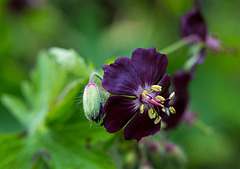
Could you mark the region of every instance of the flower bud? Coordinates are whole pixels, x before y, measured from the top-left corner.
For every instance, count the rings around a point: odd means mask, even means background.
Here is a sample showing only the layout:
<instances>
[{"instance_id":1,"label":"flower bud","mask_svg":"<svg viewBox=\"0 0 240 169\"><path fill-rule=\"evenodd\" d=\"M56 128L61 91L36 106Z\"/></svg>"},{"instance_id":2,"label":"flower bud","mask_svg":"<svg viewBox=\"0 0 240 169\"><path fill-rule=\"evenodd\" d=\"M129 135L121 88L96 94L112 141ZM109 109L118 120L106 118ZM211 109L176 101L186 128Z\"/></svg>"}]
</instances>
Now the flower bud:
<instances>
[{"instance_id":1,"label":"flower bud","mask_svg":"<svg viewBox=\"0 0 240 169\"><path fill-rule=\"evenodd\" d=\"M148 158L154 168L165 168L165 164L164 147L160 142L156 141L153 141L149 144L147 150L148 148L147 155L148 153Z\"/></svg>"},{"instance_id":2,"label":"flower bud","mask_svg":"<svg viewBox=\"0 0 240 169\"><path fill-rule=\"evenodd\" d=\"M123 166L123 168L128 169L135 169L138 163L138 160L136 152L132 150L131 150L129 151L125 154Z\"/></svg>"},{"instance_id":3,"label":"flower bud","mask_svg":"<svg viewBox=\"0 0 240 169\"><path fill-rule=\"evenodd\" d=\"M198 115L197 113L193 113L188 111L185 111L183 115L183 119L186 123L188 126L192 126L197 119Z\"/></svg>"},{"instance_id":4,"label":"flower bud","mask_svg":"<svg viewBox=\"0 0 240 169\"><path fill-rule=\"evenodd\" d=\"M103 113L102 103L102 99L101 92L97 84L93 83L89 83L85 88L84 90L83 99L83 106L86 118L91 121L93 121L97 122L100 120Z\"/></svg>"},{"instance_id":5,"label":"flower bud","mask_svg":"<svg viewBox=\"0 0 240 169\"><path fill-rule=\"evenodd\" d=\"M148 158L154 168L160 168L169 169L174 168L181 169L185 168L187 161L187 157L179 146L169 143L166 145L161 142L154 141L150 143L148 147Z\"/></svg>"},{"instance_id":6,"label":"flower bud","mask_svg":"<svg viewBox=\"0 0 240 169\"><path fill-rule=\"evenodd\" d=\"M179 146L169 143L166 146L166 151L170 164L174 167L172 168L176 168L181 169L186 167L187 159L186 155L185 154L182 149Z\"/></svg>"},{"instance_id":7,"label":"flower bud","mask_svg":"<svg viewBox=\"0 0 240 169\"><path fill-rule=\"evenodd\" d=\"M153 169L150 163L146 162L142 162L144 163L141 163L139 169Z\"/></svg>"}]
</instances>

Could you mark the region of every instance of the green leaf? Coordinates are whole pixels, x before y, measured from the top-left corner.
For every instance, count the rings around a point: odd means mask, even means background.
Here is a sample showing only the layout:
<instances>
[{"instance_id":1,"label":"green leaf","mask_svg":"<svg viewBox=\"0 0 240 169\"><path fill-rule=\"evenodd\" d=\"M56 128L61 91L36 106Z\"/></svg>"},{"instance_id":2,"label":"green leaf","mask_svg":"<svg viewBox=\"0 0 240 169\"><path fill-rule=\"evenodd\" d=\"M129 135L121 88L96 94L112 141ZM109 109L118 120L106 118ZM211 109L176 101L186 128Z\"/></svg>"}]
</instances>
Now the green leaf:
<instances>
[{"instance_id":1,"label":"green leaf","mask_svg":"<svg viewBox=\"0 0 240 169\"><path fill-rule=\"evenodd\" d=\"M59 64L65 69L74 74L80 77L84 77L89 76L91 71L93 71L87 65L82 57L81 57L73 50L72 49L68 50L60 48L55 47L50 49L49 48L49 53L56 61Z\"/></svg>"},{"instance_id":2,"label":"green leaf","mask_svg":"<svg viewBox=\"0 0 240 169\"><path fill-rule=\"evenodd\" d=\"M109 157L103 152L94 150L90 148L87 148L80 144L76 145L77 144L69 144L69 142L67 147L62 143L57 142L52 145L49 149L52 155L53 163L54 168L60 169L73 168L81 168L102 169L112 169L116 168Z\"/></svg>"},{"instance_id":3,"label":"green leaf","mask_svg":"<svg viewBox=\"0 0 240 169\"><path fill-rule=\"evenodd\" d=\"M19 140L17 135L4 135L0 136L0 168L5 168L7 169L12 167L12 168L16 167L16 163L14 162L13 162L19 155L23 147L22 145L22 141L20 139Z\"/></svg>"},{"instance_id":4,"label":"green leaf","mask_svg":"<svg viewBox=\"0 0 240 169\"><path fill-rule=\"evenodd\" d=\"M88 82L88 80L86 79L84 80L79 82L77 81L72 83L65 89L66 91L62 93L62 95L58 98L56 103L57 103L51 110L46 117L46 124L52 127L57 127L54 125L60 125L62 126L66 124L72 118L75 119L75 115L78 120L78 115L80 118L80 115L84 115L85 114L80 114L82 107L81 103L82 103L82 93L84 89Z\"/></svg>"},{"instance_id":5,"label":"green leaf","mask_svg":"<svg viewBox=\"0 0 240 169\"><path fill-rule=\"evenodd\" d=\"M25 125L26 125L28 121L27 110L28 112L27 108L21 99L14 96L9 95L5 94L7 95L3 95L1 99L2 102L6 107L15 117L20 123L26 127Z\"/></svg>"},{"instance_id":6,"label":"green leaf","mask_svg":"<svg viewBox=\"0 0 240 169\"><path fill-rule=\"evenodd\" d=\"M57 65L49 56L46 52L41 52L38 58L37 67L33 73L32 75L32 79L33 87L35 87L35 91L33 88L37 102L37 106L46 106L51 104L59 94L61 91L65 86L66 75L66 71L57 66Z\"/></svg>"}]
</instances>

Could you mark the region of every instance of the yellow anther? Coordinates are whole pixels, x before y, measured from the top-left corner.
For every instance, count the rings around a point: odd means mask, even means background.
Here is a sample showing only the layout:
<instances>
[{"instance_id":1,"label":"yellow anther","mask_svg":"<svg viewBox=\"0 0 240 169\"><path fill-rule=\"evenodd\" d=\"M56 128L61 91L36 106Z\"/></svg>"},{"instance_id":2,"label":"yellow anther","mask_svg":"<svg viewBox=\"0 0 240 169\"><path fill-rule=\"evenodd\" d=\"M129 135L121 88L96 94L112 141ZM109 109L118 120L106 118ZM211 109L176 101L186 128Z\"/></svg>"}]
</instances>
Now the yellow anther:
<instances>
[{"instance_id":1,"label":"yellow anther","mask_svg":"<svg viewBox=\"0 0 240 169\"><path fill-rule=\"evenodd\" d=\"M161 120L161 117L159 116L155 119L154 124L158 124Z\"/></svg>"},{"instance_id":2,"label":"yellow anther","mask_svg":"<svg viewBox=\"0 0 240 169\"><path fill-rule=\"evenodd\" d=\"M169 99L173 99L175 96L175 92L172 92L169 97Z\"/></svg>"},{"instance_id":3,"label":"yellow anther","mask_svg":"<svg viewBox=\"0 0 240 169\"><path fill-rule=\"evenodd\" d=\"M143 114L144 110L144 105L143 103L140 107L140 113Z\"/></svg>"},{"instance_id":4,"label":"yellow anther","mask_svg":"<svg viewBox=\"0 0 240 169\"><path fill-rule=\"evenodd\" d=\"M158 101L164 101L165 99L165 98L159 95L155 97L155 100Z\"/></svg>"},{"instance_id":5,"label":"yellow anther","mask_svg":"<svg viewBox=\"0 0 240 169\"><path fill-rule=\"evenodd\" d=\"M151 86L151 88L153 91L160 92L162 89L162 87L158 85L155 85Z\"/></svg>"},{"instance_id":6,"label":"yellow anther","mask_svg":"<svg viewBox=\"0 0 240 169\"><path fill-rule=\"evenodd\" d=\"M165 113L165 109L163 108L162 107L162 111Z\"/></svg>"},{"instance_id":7,"label":"yellow anther","mask_svg":"<svg viewBox=\"0 0 240 169\"><path fill-rule=\"evenodd\" d=\"M176 111L174 107L169 107L171 113L174 114L176 113Z\"/></svg>"},{"instance_id":8,"label":"yellow anther","mask_svg":"<svg viewBox=\"0 0 240 169\"><path fill-rule=\"evenodd\" d=\"M151 107L148 111L148 115L150 119L154 119L156 116L156 115Z\"/></svg>"},{"instance_id":9,"label":"yellow anther","mask_svg":"<svg viewBox=\"0 0 240 169\"><path fill-rule=\"evenodd\" d=\"M144 98L147 98L148 93L145 89L142 94L143 99Z\"/></svg>"}]
</instances>

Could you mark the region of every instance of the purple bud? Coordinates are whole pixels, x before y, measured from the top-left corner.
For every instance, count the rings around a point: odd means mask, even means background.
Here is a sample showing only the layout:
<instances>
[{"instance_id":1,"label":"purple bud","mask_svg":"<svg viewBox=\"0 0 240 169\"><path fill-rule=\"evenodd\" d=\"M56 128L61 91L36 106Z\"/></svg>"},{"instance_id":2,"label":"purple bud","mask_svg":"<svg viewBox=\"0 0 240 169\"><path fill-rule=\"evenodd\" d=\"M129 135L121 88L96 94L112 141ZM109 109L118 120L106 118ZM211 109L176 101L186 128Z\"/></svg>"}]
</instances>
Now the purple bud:
<instances>
[{"instance_id":1,"label":"purple bud","mask_svg":"<svg viewBox=\"0 0 240 169\"><path fill-rule=\"evenodd\" d=\"M182 149L178 146L174 144L170 143L168 143L165 148L167 156L169 160L169 162L173 168L177 168L180 169L185 168L187 162L187 158L185 154Z\"/></svg>"},{"instance_id":2,"label":"purple bud","mask_svg":"<svg viewBox=\"0 0 240 169\"><path fill-rule=\"evenodd\" d=\"M153 168L149 162L145 162L141 163L141 164L139 168L140 169L153 169Z\"/></svg>"},{"instance_id":3,"label":"purple bud","mask_svg":"<svg viewBox=\"0 0 240 169\"><path fill-rule=\"evenodd\" d=\"M150 142L150 143L147 148L147 151L149 162L151 162L152 166L155 168L165 168L165 154L164 156L165 152L164 147L162 143L157 141L154 141Z\"/></svg>"},{"instance_id":4,"label":"purple bud","mask_svg":"<svg viewBox=\"0 0 240 169\"><path fill-rule=\"evenodd\" d=\"M187 125L192 126L193 124L196 120L198 116L198 114L196 113L194 113L187 111L184 113L183 119L186 121Z\"/></svg>"}]
</instances>

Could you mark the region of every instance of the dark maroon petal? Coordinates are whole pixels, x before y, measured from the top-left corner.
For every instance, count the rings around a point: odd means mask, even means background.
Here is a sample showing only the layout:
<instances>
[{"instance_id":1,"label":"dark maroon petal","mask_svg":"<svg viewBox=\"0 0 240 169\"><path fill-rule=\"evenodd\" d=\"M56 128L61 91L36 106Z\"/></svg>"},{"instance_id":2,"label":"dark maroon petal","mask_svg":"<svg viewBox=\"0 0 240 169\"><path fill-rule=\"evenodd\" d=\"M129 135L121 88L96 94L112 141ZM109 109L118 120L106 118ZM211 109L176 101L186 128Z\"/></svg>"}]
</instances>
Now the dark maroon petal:
<instances>
[{"instance_id":1,"label":"dark maroon petal","mask_svg":"<svg viewBox=\"0 0 240 169\"><path fill-rule=\"evenodd\" d=\"M191 35L195 35L199 37L201 41L205 41L206 40L207 32L207 27L205 22L200 12L199 8L195 8L186 15L187 16L182 17L181 22L181 33L183 37L184 37Z\"/></svg>"},{"instance_id":2,"label":"dark maroon petal","mask_svg":"<svg viewBox=\"0 0 240 169\"><path fill-rule=\"evenodd\" d=\"M104 111L106 114L105 118L103 119L103 123L100 125L104 125L104 126L109 133L113 133L116 132L125 126L126 124L134 115L136 113L135 106L134 102L135 98L130 98L122 96L110 96L104 106Z\"/></svg>"},{"instance_id":3,"label":"dark maroon petal","mask_svg":"<svg viewBox=\"0 0 240 169\"><path fill-rule=\"evenodd\" d=\"M168 62L166 55L158 52L157 53L154 47L149 48L151 49L147 49L137 48L132 54L132 59L131 59L133 66L139 75L140 79L142 80L142 84L143 86L146 84L151 85L158 84L161 79L165 73L167 68Z\"/></svg>"},{"instance_id":4,"label":"dark maroon petal","mask_svg":"<svg viewBox=\"0 0 240 169\"><path fill-rule=\"evenodd\" d=\"M165 74L161 81L159 85L162 87L162 90L159 95L164 96L162 97L167 98L169 95L169 88L171 83L170 74L166 74L166 76Z\"/></svg>"},{"instance_id":5,"label":"dark maroon petal","mask_svg":"<svg viewBox=\"0 0 240 169\"><path fill-rule=\"evenodd\" d=\"M138 110L137 114L134 117L127 125L124 130L124 136L126 140L136 139L138 141L143 137L151 135L153 135L160 130L160 124L161 122L157 124L154 124L154 120L156 119L150 119L148 116L148 114L146 110L142 115Z\"/></svg>"},{"instance_id":6,"label":"dark maroon petal","mask_svg":"<svg viewBox=\"0 0 240 169\"><path fill-rule=\"evenodd\" d=\"M173 78L173 91L175 91L175 98L174 98L172 103L169 103L171 107L172 105L176 110L176 114L172 114L168 117L169 116L164 116L162 117L164 122L166 122L167 126L166 129L170 129L173 128L178 125L178 124L181 120L187 108L189 99L188 87L189 81L190 81L192 77L191 73L186 72L182 71L180 71L176 73Z\"/></svg>"},{"instance_id":7,"label":"dark maroon petal","mask_svg":"<svg viewBox=\"0 0 240 169\"><path fill-rule=\"evenodd\" d=\"M135 96L134 92L137 91L141 83L140 79L138 75L133 67L130 59L126 57L121 57L117 59L116 58L115 62L109 65L102 66L103 70L104 70L104 74L103 78L102 83L103 88L109 92L109 93L119 95L128 95Z\"/></svg>"}]
</instances>

